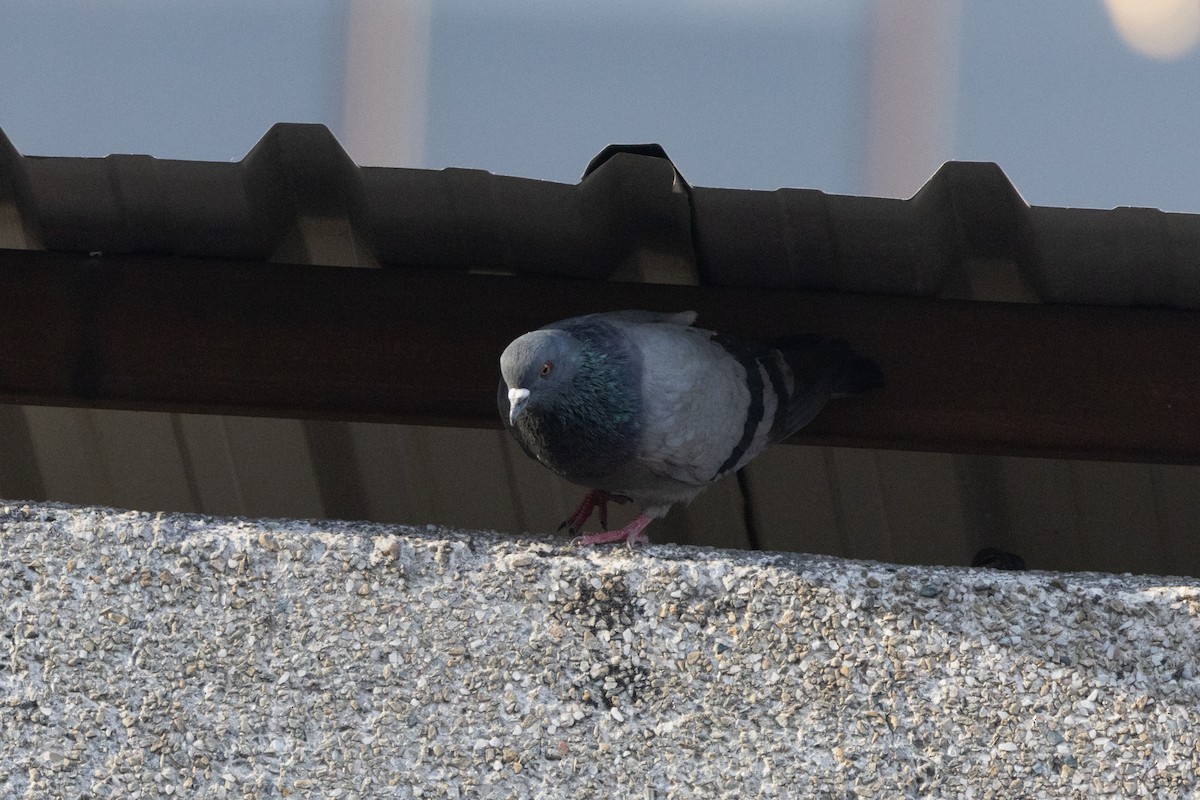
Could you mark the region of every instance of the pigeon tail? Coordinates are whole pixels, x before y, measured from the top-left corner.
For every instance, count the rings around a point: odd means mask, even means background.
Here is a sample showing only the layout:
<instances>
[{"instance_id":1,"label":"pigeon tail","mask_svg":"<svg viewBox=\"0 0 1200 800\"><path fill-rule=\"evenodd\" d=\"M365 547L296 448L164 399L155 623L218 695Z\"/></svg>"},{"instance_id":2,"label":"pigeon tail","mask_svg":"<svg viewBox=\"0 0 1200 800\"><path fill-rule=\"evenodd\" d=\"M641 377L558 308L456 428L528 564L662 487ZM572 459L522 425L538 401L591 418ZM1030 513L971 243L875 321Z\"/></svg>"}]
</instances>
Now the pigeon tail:
<instances>
[{"instance_id":1,"label":"pigeon tail","mask_svg":"<svg viewBox=\"0 0 1200 800\"><path fill-rule=\"evenodd\" d=\"M841 339L828 339L820 343L816 348L820 372L829 376L831 397L838 397L859 394L879 388L885 384L882 370L875 362L854 352L846 341Z\"/></svg>"},{"instance_id":2,"label":"pigeon tail","mask_svg":"<svg viewBox=\"0 0 1200 800\"><path fill-rule=\"evenodd\" d=\"M788 403L772 432L772 441L784 440L809 423L820 411L829 399L866 392L883 385L883 373L876 363L853 351L845 340L836 338L824 339L817 336L799 336L772 342L779 349L795 377L796 385Z\"/></svg>"}]
</instances>

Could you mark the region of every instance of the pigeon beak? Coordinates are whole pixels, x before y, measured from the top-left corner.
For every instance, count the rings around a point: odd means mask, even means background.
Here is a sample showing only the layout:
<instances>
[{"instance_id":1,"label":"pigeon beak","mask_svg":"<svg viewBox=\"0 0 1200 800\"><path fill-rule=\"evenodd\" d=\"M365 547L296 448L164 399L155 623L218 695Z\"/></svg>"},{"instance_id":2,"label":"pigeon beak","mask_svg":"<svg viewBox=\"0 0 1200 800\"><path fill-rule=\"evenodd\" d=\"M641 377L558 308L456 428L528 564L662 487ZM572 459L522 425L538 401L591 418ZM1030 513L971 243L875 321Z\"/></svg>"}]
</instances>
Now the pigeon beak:
<instances>
[{"instance_id":1,"label":"pigeon beak","mask_svg":"<svg viewBox=\"0 0 1200 800\"><path fill-rule=\"evenodd\" d=\"M514 424L524 407L530 395L530 390L523 388L510 388L508 391L508 398L510 402L510 424Z\"/></svg>"}]
</instances>

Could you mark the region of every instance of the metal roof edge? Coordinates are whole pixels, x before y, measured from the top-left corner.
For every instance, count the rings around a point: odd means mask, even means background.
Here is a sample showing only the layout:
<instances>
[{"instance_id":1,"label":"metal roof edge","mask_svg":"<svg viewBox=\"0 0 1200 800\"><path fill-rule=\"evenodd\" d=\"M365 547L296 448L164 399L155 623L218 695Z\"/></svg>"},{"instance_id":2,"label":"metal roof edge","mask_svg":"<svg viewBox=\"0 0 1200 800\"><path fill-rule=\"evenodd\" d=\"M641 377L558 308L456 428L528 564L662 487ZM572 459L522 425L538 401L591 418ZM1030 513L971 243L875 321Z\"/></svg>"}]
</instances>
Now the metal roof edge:
<instances>
[{"instance_id":1,"label":"metal roof edge","mask_svg":"<svg viewBox=\"0 0 1200 800\"><path fill-rule=\"evenodd\" d=\"M497 175L474 169L429 170L357 166L323 125L278 123L237 163L182 161L131 155L85 158L22 156L0 132L0 207L7 207L7 222L0 216L0 246L82 252L169 254L188 257L269 261L287 261L285 243L306 219L340 219L366 265L683 282L763 288L811 289L990 300L1200 308L1200 216L1146 208L1086 209L1028 206L996 163L948 162L909 200L837 195L811 189L749 190L690 186L658 145L609 146L593 162L577 185Z\"/></svg>"}]
</instances>

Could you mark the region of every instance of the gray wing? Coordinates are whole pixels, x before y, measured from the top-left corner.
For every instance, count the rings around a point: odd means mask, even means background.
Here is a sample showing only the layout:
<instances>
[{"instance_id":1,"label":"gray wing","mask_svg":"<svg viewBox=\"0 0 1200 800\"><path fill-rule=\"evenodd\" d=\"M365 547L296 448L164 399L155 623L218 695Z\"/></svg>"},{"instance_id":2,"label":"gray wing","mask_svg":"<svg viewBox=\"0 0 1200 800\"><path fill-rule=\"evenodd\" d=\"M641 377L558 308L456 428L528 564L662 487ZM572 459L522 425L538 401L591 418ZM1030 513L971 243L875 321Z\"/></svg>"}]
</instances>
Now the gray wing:
<instances>
[{"instance_id":1,"label":"gray wing","mask_svg":"<svg viewBox=\"0 0 1200 800\"><path fill-rule=\"evenodd\" d=\"M619 319L613 321L640 351L642 362L642 424L640 442L635 458L640 468L663 479L700 487L741 466L766 446L779 401L773 389L763 382L760 368L755 362L739 360L713 332L683 325L674 319L669 318L649 323Z\"/></svg>"},{"instance_id":2,"label":"gray wing","mask_svg":"<svg viewBox=\"0 0 1200 800\"><path fill-rule=\"evenodd\" d=\"M745 465L771 443L788 438L814 418L830 398L867 391L883 384L879 366L853 352L843 340L800 336L785 349L735 339L698 328L645 324L628 326L627 335L639 347L644 361L643 390L646 405L639 461L656 474L693 485L711 482Z\"/></svg>"}]
</instances>

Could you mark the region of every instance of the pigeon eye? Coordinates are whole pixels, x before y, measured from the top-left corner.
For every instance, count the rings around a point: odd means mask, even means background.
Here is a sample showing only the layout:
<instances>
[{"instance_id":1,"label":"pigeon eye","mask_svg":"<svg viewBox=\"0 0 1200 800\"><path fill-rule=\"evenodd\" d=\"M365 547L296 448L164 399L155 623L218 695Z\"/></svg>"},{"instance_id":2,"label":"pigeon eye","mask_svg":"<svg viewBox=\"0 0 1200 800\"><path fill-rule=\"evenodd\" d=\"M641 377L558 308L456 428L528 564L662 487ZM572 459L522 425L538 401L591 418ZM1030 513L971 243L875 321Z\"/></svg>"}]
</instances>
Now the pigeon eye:
<instances>
[{"instance_id":1,"label":"pigeon eye","mask_svg":"<svg viewBox=\"0 0 1200 800\"><path fill-rule=\"evenodd\" d=\"M546 377L552 372L553 368L553 362L547 361L541 366L540 371L540 377Z\"/></svg>"}]
</instances>

